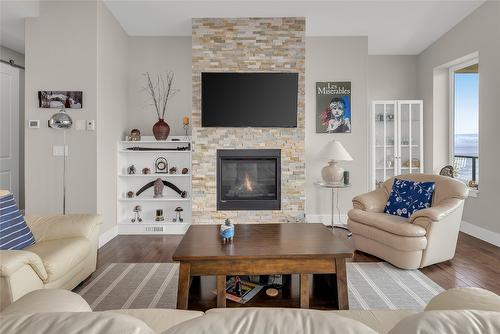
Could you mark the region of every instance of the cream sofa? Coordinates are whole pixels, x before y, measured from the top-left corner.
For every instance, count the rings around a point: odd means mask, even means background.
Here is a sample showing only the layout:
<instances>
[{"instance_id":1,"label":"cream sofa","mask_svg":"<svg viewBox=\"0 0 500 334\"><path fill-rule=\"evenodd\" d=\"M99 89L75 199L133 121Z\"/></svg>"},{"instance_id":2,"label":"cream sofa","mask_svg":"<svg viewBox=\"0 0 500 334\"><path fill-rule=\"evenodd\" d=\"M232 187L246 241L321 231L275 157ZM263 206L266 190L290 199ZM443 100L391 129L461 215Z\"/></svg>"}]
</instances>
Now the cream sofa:
<instances>
[{"instance_id":1,"label":"cream sofa","mask_svg":"<svg viewBox=\"0 0 500 334\"><path fill-rule=\"evenodd\" d=\"M358 310L346 311L324 311L297 309L253 308L213 309L205 312L164 309L145 309L117 310L101 312L91 312L89 305L77 294L64 290L40 290L31 292L6 308L0 315L0 332L4 334L61 333L69 334L78 333L88 333L151 334L155 333L176 334L196 333L201 334L216 334L285 333L289 334L328 333L348 334L353 333L407 334L416 333L479 333L484 334L500 332L500 297L492 292L477 288L458 288L446 291L433 298L422 312L401 310L373 311Z\"/></svg>"},{"instance_id":2,"label":"cream sofa","mask_svg":"<svg viewBox=\"0 0 500 334\"><path fill-rule=\"evenodd\" d=\"M63 215L28 216L24 217L34 236L37 243L22 250L0 250L0 310L31 291L44 288L52 288L73 289L95 271L96 267L99 226L103 221L99 215L76 214Z\"/></svg>"},{"instance_id":3,"label":"cream sofa","mask_svg":"<svg viewBox=\"0 0 500 334\"><path fill-rule=\"evenodd\" d=\"M352 233L352 238L356 249L374 255L387 261L398 267L405 269L416 269L448 260L454 257L465 199L468 191L466 186L461 182L450 177L428 174L410 174L397 176L400 179L413 180L423 182L430 181L435 182L435 190L430 208L417 211L409 219L383 213L395 178L388 180L377 190L353 198L353 209L348 212L348 226Z\"/></svg>"}]
</instances>

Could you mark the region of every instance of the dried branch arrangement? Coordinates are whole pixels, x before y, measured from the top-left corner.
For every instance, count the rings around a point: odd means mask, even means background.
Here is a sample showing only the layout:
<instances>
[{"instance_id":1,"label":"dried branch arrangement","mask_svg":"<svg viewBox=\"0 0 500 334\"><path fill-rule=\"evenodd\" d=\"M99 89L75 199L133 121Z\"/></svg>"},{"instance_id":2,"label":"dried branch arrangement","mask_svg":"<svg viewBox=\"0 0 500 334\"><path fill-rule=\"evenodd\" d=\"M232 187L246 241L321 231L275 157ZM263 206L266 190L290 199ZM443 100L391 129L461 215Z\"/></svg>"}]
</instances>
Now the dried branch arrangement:
<instances>
[{"instance_id":1,"label":"dried branch arrangement","mask_svg":"<svg viewBox=\"0 0 500 334\"><path fill-rule=\"evenodd\" d=\"M158 119L163 119L165 118L167 103L169 99L180 90L172 88L174 76L173 72L168 72L165 74L157 74L156 78L152 78L149 72L143 75L146 77L147 85L145 89L150 97L151 101L150 105L153 106L157 114Z\"/></svg>"}]
</instances>

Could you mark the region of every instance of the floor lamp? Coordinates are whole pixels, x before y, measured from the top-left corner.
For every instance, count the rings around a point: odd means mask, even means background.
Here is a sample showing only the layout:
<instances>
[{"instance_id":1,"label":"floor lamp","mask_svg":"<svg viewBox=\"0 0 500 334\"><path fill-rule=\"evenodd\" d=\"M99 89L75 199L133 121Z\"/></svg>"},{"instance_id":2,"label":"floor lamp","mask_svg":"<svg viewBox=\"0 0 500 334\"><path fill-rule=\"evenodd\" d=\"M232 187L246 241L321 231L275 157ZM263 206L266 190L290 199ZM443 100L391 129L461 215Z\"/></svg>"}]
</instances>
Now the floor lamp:
<instances>
[{"instance_id":1,"label":"floor lamp","mask_svg":"<svg viewBox=\"0 0 500 334\"><path fill-rule=\"evenodd\" d=\"M63 215L67 214L66 213L66 162L67 158L66 145L66 129L71 129L73 122L70 116L66 112L63 107L59 112L56 113L49 119L48 124L49 127L55 129L62 129L63 131L64 154L63 165Z\"/></svg>"}]
</instances>

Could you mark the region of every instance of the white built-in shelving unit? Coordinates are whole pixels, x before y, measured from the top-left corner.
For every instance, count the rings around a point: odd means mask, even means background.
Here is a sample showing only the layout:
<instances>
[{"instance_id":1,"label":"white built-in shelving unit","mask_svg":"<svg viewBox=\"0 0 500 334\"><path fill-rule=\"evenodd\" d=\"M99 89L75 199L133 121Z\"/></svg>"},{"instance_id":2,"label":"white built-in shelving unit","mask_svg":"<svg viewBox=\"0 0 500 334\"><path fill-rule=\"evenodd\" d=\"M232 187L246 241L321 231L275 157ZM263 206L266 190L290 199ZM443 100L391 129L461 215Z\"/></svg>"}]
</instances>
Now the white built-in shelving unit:
<instances>
[{"instance_id":1,"label":"white built-in shelving unit","mask_svg":"<svg viewBox=\"0 0 500 334\"><path fill-rule=\"evenodd\" d=\"M118 141L117 178L117 204L118 234L182 234L188 229L192 218L192 204L191 200L192 190L192 163L191 138L183 136L171 136L165 141L156 141L153 137L143 136L141 141ZM165 185L162 198L153 198L153 186L136 197L135 193L146 184L159 178L168 181L177 186L180 190L187 191L187 196L183 198L170 188ZM166 158L168 165L167 170L173 167L177 168L177 174L155 173L155 161L161 157ZM134 215L133 208L139 204L142 208L141 216L142 222L131 222ZM183 222L173 222L176 207L182 207ZM165 221L155 221L156 209L163 209ZM130 165L134 165L136 170L135 174L128 174L127 170ZM174 148L178 147L189 147L189 150L160 150L167 148ZM151 148L147 151L127 150L132 147ZM142 174L142 170L146 167L150 169L151 174ZM128 199L127 194L128 190L134 192L134 197ZM188 168L189 172L181 175L182 168Z\"/></svg>"},{"instance_id":2,"label":"white built-in shelving unit","mask_svg":"<svg viewBox=\"0 0 500 334\"><path fill-rule=\"evenodd\" d=\"M371 162L370 185L372 189L376 188L380 183L396 175L412 173L423 173L423 100L389 100L387 101L372 101L371 126Z\"/></svg>"}]
</instances>

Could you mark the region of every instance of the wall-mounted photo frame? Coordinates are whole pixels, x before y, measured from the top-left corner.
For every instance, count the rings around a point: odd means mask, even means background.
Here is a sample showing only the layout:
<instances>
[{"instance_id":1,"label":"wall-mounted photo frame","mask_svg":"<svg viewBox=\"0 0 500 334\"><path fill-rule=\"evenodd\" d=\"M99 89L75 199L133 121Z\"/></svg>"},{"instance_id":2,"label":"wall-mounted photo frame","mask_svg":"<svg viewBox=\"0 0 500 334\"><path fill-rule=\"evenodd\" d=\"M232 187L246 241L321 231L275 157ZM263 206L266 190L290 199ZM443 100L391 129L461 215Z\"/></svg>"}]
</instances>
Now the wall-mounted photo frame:
<instances>
[{"instance_id":1,"label":"wall-mounted photo frame","mask_svg":"<svg viewBox=\"0 0 500 334\"><path fill-rule=\"evenodd\" d=\"M316 82L316 133L351 133L351 82Z\"/></svg>"},{"instance_id":2,"label":"wall-mounted photo frame","mask_svg":"<svg viewBox=\"0 0 500 334\"><path fill-rule=\"evenodd\" d=\"M38 91L39 108L57 108L59 109L64 107L66 109L82 109L83 105L83 91Z\"/></svg>"}]
</instances>

